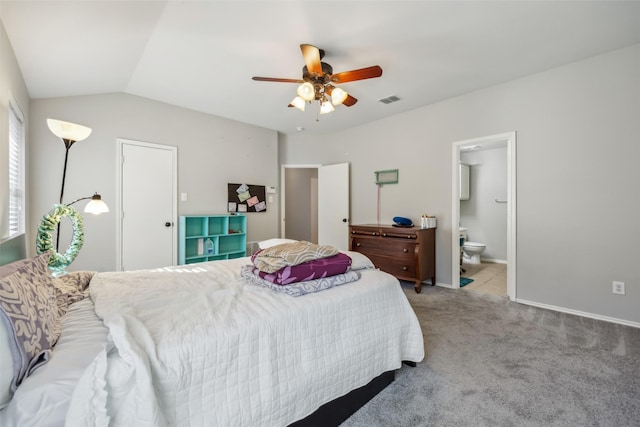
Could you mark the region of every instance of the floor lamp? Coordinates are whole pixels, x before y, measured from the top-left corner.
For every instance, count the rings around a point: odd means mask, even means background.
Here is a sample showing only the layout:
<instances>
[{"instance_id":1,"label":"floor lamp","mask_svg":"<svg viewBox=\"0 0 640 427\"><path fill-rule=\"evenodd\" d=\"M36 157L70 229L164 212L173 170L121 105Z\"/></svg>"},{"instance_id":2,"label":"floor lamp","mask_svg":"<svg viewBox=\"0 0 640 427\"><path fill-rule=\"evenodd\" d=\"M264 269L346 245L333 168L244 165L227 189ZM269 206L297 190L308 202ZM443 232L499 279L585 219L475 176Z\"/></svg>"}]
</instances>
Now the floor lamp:
<instances>
[{"instance_id":1,"label":"floor lamp","mask_svg":"<svg viewBox=\"0 0 640 427\"><path fill-rule=\"evenodd\" d=\"M69 152L72 145L87 138L91 133L91 129L81 125L53 119L47 119L48 129L62 140L65 146L65 154L61 189L60 193L59 204L54 205L51 211L43 217L38 232L36 244L38 254L52 250L52 238L51 233L55 227L57 234L55 252L50 258L49 265L52 270L59 275L65 273L65 268L74 260L82 246L84 236L82 218L72 205L83 200L91 200L84 209L84 213L101 214L109 211L108 206L101 200L101 196L96 193L92 196L79 198L68 204L64 204L63 201ZM64 255L58 253L60 233L59 223L63 216L68 216L71 220L73 227L73 236L71 244Z\"/></svg>"}]
</instances>

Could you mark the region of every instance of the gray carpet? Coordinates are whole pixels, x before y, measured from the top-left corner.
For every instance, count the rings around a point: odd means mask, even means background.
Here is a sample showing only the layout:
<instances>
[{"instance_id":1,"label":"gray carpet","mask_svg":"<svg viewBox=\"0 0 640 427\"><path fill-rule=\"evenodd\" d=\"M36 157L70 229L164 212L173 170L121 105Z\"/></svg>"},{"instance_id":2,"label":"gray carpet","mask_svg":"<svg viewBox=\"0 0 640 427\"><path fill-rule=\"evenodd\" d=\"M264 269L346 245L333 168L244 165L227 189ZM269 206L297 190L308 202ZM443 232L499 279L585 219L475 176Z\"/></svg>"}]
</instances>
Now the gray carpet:
<instances>
[{"instance_id":1,"label":"gray carpet","mask_svg":"<svg viewBox=\"0 0 640 427\"><path fill-rule=\"evenodd\" d=\"M395 381L344 423L341 427L465 426L640 426L640 329L517 304L502 298L473 292L425 286L421 294L415 294L412 284L403 283L403 288L420 321L425 339L425 359L414 368L404 367L397 372Z\"/></svg>"}]
</instances>

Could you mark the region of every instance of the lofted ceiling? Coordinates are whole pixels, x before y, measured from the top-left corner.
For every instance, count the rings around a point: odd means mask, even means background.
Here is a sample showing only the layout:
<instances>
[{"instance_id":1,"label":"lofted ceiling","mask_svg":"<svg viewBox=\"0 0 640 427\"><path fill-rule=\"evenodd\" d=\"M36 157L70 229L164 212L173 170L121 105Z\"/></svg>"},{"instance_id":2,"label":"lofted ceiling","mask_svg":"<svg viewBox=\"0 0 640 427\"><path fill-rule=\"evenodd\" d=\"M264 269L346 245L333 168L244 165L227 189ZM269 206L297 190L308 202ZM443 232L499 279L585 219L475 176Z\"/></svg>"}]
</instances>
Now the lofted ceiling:
<instances>
[{"instance_id":1,"label":"lofted ceiling","mask_svg":"<svg viewBox=\"0 0 640 427\"><path fill-rule=\"evenodd\" d=\"M331 132L355 126L616 49L640 43L640 2L636 1L325 1L125 1L0 0L0 15L32 98L41 98L123 92L291 134L301 127L308 132ZM304 63L299 46L306 42L326 51L323 61L332 65L335 73L376 65L383 67L382 77L339 85L359 100L353 107L338 106L333 113L319 116L316 102L304 112L287 106L295 96L297 84L252 81L251 76L301 79ZM401 100L386 105L378 100L395 94Z\"/></svg>"}]
</instances>

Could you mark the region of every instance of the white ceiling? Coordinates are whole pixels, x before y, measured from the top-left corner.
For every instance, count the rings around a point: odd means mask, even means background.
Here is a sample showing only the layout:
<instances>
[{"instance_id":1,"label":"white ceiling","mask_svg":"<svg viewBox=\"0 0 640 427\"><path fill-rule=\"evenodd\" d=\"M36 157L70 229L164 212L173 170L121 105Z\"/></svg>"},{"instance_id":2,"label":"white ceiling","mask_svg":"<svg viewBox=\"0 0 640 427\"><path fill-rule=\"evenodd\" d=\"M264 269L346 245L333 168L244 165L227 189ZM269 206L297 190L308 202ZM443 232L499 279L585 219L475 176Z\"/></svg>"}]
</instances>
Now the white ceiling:
<instances>
[{"instance_id":1,"label":"white ceiling","mask_svg":"<svg viewBox=\"0 0 640 427\"><path fill-rule=\"evenodd\" d=\"M287 133L304 126L307 132L330 132L358 125L605 52L640 43L640 1L496 1L252 1L62 1L0 0L0 14L32 98L41 98L119 92L132 94ZM379 78L340 85L360 101L352 107L338 106L335 112L317 118L317 103L303 112L286 106L295 97L296 84L252 81L251 76L301 78L303 62L299 44L309 43L327 51L323 61L333 65L334 73L380 64L384 74ZM402 101L386 105L377 101L394 94Z\"/></svg>"}]
</instances>

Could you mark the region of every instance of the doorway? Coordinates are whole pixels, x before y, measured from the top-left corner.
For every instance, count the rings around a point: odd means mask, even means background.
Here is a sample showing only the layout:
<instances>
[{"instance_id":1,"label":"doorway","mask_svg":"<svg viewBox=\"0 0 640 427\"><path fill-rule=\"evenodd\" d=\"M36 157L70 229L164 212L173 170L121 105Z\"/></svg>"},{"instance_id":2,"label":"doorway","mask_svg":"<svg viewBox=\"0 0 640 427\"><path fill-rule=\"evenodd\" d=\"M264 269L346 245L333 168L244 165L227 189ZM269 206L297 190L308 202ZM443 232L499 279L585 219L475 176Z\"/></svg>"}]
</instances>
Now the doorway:
<instances>
[{"instance_id":1,"label":"doorway","mask_svg":"<svg viewBox=\"0 0 640 427\"><path fill-rule=\"evenodd\" d=\"M320 244L330 245L342 250L348 250L349 200L349 163L328 165L283 165L281 169L281 237L299 240L305 240Z\"/></svg>"},{"instance_id":2,"label":"doorway","mask_svg":"<svg viewBox=\"0 0 640 427\"><path fill-rule=\"evenodd\" d=\"M460 288L461 265L460 236L459 230L461 217L461 181L459 167L462 156L461 152L467 149L485 150L506 145L506 190L504 195L497 195L487 202L506 207L506 295L512 301L516 299L516 186L516 136L515 132L508 133L455 142L453 146L452 161L452 243L452 288ZM488 264L487 272L499 271L501 265L492 266ZM481 270L477 265L471 265L471 272Z\"/></svg>"},{"instance_id":3,"label":"doorway","mask_svg":"<svg viewBox=\"0 0 640 427\"><path fill-rule=\"evenodd\" d=\"M117 215L117 246L116 270L123 271L164 267L177 264L177 147L122 139L118 139L118 160Z\"/></svg>"}]
</instances>

